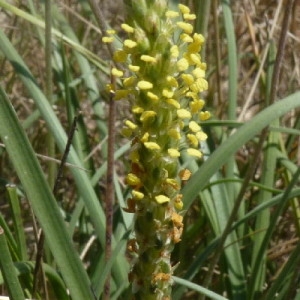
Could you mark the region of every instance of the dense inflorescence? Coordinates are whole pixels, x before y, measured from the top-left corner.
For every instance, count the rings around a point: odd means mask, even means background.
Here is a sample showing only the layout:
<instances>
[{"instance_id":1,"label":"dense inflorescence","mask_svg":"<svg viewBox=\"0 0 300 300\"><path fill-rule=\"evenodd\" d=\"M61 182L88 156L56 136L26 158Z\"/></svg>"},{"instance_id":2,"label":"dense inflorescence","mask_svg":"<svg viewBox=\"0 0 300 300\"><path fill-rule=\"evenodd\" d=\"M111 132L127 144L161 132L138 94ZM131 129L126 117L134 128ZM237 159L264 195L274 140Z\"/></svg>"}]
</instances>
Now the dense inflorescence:
<instances>
[{"instance_id":1,"label":"dense inflorescence","mask_svg":"<svg viewBox=\"0 0 300 300\"><path fill-rule=\"evenodd\" d=\"M181 181L187 180L191 175L188 170L179 170L179 158L183 150L197 158L201 158L200 142L208 138L199 125L199 121L206 121L210 116L209 111L203 111L204 101L200 97L200 93L208 89L208 85L205 76L206 64L201 61L200 51L205 39L201 34L193 33L193 27L191 23L196 17L187 6L179 4L179 12L167 10L167 1L141 1L127 0L128 15L128 24L122 24L122 28L128 36L124 41L122 47L114 53L114 61L124 69L113 68L111 74L121 79L122 87L114 91L116 100L127 98L131 101L133 118L124 122L123 134L133 139L130 153L131 169L125 180L132 189L132 197L128 199L127 212L135 213L135 238L128 243L129 250L136 254L134 264L129 276L136 299L170 299L173 268L170 261L171 250L180 240L183 228L182 217L179 212L183 207L182 197L180 193ZM107 36L102 38L104 42L113 42L113 31L109 31ZM181 150L180 146L183 140L188 147Z\"/></svg>"}]
</instances>

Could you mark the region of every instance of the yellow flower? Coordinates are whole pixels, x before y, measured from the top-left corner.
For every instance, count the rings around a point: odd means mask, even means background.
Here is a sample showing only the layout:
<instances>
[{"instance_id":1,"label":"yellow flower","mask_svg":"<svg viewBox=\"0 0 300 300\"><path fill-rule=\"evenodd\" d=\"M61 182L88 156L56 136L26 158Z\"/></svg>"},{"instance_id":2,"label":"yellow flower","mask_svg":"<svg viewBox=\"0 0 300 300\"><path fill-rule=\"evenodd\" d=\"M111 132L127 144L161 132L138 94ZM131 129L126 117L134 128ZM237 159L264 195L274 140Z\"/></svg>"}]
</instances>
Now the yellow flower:
<instances>
[{"instance_id":1,"label":"yellow flower","mask_svg":"<svg viewBox=\"0 0 300 300\"><path fill-rule=\"evenodd\" d=\"M109 37L106 36L102 37L102 42L105 43L112 43L114 41L114 37Z\"/></svg>"},{"instance_id":2,"label":"yellow flower","mask_svg":"<svg viewBox=\"0 0 300 300\"><path fill-rule=\"evenodd\" d=\"M136 114L141 114L144 110L142 107L138 106L133 106L132 108L132 112Z\"/></svg>"},{"instance_id":3,"label":"yellow flower","mask_svg":"<svg viewBox=\"0 0 300 300\"><path fill-rule=\"evenodd\" d=\"M141 141L143 143L147 142L149 138L149 133L147 132L142 136Z\"/></svg>"},{"instance_id":4,"label":"yellow flower","mask_svg":"<svg viewBox=\"0 0 300 300\"><path fill-rule=\"evenodd\" d=\"M175 58L177 58L179 55L179 49L177 45L173 45L170 49L171 56Z\"/></svg>"},{"instance_id":5,"label":"yellow flower","mask_svg":"<svg viewBox=\"0 0 300 300\"><path fill-rule=\"evenodd\" d=\"M156 58L148 55L141 55L140 59L143 61L152 63L156 63L157 62Z\"/></svg>"},{"instance_id":6,"label":"yellow flower","mask_svg":"<svg viewBox=\"0 0 300 300\"><path fill-rule=\"evenodd\" d=\"M122 72L124 71L119 70L116 68L112 68L111 72L112 74L113 75L117 77L122 77L124 73Z\"/></svg>"},{"instance_id":7,"label":"yellow flower","mask_svg":"<svg viewBox=\"0 0 300 300\"><path fill-rule=\"evenodd\" d=\"M140 68L139 66L129 65L128 68L133 72L137 72L141 69Z\"/></svg>"},{"instance_id":8,"label":"yellow flower","mask_svg":"<svg viewBox=\"0 0 300 300\"><path fill-rule=\"evenodd\" d=\"M177 67L179 71L184 71L188 69L189 67L189 63L187 59L185 58L183 58L177 61Z\"/></svg>"},{"instance_id":9,"label":"yellow flower","mask_svg":"<svg viewBox=\"0 0 300 300\"><path fill-rule=\"evenodd\" d=\"M204 111L206 112L200 112L199 115L200 120L203 121L208 120L211 116L210 112L208 111Z\"/></svg>"},{"instance_id":10,"label":"yellow flower","mask_svg":"<svg viewBox=\"0 0 300 300\"><path fill-rule=\"evenodd\" d=\"M126 39L123 44L125 45L123 46L125 46L130 49L131 49L137 46L137 42L134 41L129 39Z\"/></svg>"},{"instance_id":11,"label":"yellow flower","mask_svg":"<svg viewBox=\"0 0 300 300\"><path fill-rule=\"evenodd\" d=\"M200 131L196 133L196 136L199 141L205 141L207 138L207 134L202 131Z\"/></svg>"},{"instance_id":12,"label":"yellow flower","mask_svg":"<svg viewBox=\"0 0 300 300\"><path fill-rule=\"evenodd\" d=\"M183 16L184 20L195 20L196 19L196 15L194 14L187 13L183 14Z\"/></svg>"},{"instance_id":13,"label":"yellow flower","mask_svg":"<svg viewBox=\"0 0 300 300\"><path fill-rule=\"evenodd\" d=\"M177 100L170 98L172 99L166 99L166 102L171 105L178 109L180 108L180 104Z\"/></svg>"},{"instance_id":14,"label":"yellow flower","mask_svg":"<svg viewBox=\"0 0 300 300\"><path fill-rule=\"evenodd\" d=\"M197 147L199 142L197 138L194 134L187 134L187 137L192 145L195 147Z\"/></svg>"},{"instance_id":15,"label":"yellow flower","mask_svg":"<svg viewBox=\"0 0 300 300\"><path fill-rule=\"evenodd\" d=\"M151 92L147 92L147 96L153 101L157 101L159 99L158 96Z\"/></svg>"},{"instance_id":16,"label":"yellow flower","mask_svg":"<svg viewBox=\"0 0 300 300\"><path fill-rule=\"evenodd\" d=\"M176 23L178 27L184 31L185 33L190 34L193 32L193 26L191 24L184 22L180 21Z\"/></svg>"},{"instance_id":17,"label":"yellow flower","mask_svg":"<svg viewBox=\"0 0 300 300\"><path fill-rule=\"evenodd\" d=\"M178 109L177 111L177 115L180 119L191 118L191 114L189 110L183 109Z\"/></svg>"},{"instance_id":18,"label":"yellow flower","mask_svg":"<svg viewBox=\"0 0 300 300\"><path fill-rule=\"evenodd\" d=\"M192 101L189 103L190 109L192 113L193 114L197 113L199 111L203 108L205 103L204 100L200 99L194 99L196 100Z\"/></svg>"},{"instance_id":19,"label":"yellow flower","mask_svg":"<svg viewBox=\"0 0 300 300\"><path fill-rule=\"evenodd\" d=\"M173 97L174 93L173 91L165 89L163 89L162 94L164 97L169 98Z\"/></svg>"},{"instance_id":20,"label":"yellow flower","mask_svg":"<svg viewBox=\"0 0 300 300\"><path fill-rule=\"evenodd\" d=\"M189 127L192 132L197 132L201 130L201 128L195 121L191 121L189 124Z\"/></svg>"},{"instance_id":21,"label":"yellow flower","mask_svg":"<svg viewBox=\"0 0 300 300\"><path fill-rule=\"evenodd\" d=\"M134 32L134 28L130 26L127 24L123 23L122 25L121 23L121 27L125 32L129 33L133 33Z\"/></svg>"},{"instance_id":22,"label":"yellow flower","mask_svg":"<svg viewBox=\"0 0 300 300\"><path fill-rule=\"evenodd\" d=\"M192 148L188 148L187 151L187 152L190 156L194 156L200 158L201 158L203 154L202 153L202 152L196 149Z\"/></svg>"},{"instance_id":23,"label":"yellow flower","mask_svg":"<svg viewBox=\"0 0 300 300\"><path fill-rule=\"evenodd\" d=\"M125 125L129 128L133 130L137 128L137 125L130 121L131 120L126 120L125 123Z\"/></svg>"},{"instance_id":24,"label":"yellow flower","mask_svg":"<svg viewBox=\"0 0 300 300\"><path fill-rule=\"evenodd\" d=\"M141 184L141 182L139 178L134 174L133 173L129 173L126 177L126 183L131 186L136 186Z\"/></svg>"},{"instance_id":25,"label":"yellow flower","mask_svg":"<svg viewBox=\"0 0 300 300\"><path fill-rule=\"evenodd\" d=\"M164 195L157 195L159 196L155 196L155 199L158 204L162 204L170 202L170 198Z\"/></svg>"},{"instance_id":26,"label":"yellow flower","mask_svg":"<svg viewBox=\"0 0 300 300\"><path fill-rule=\"evenodd\" d=\"M181 136L179 130L175 129L176 128L172 128L168 130L168 135L176 140L180 140L181 138Z\"/></svg>"},{"instance_id":27,"label":"yellow flower","mask_svg":"<svg viewBox=\"0 0 300 300\"><path fill-rule=\"evenodd\" d=\"M190 13L190 11L189 7L185 6L187 5L179 4L178 7L183 15L184 14Z\"/></svg>"},{"instance_id":28,"label":"yellow flower","mask_svg":"<svg viewBox=\"0 0 300 300\"><path fill-rule=\"evenodd\" d=\"M144 194L141 192L134 190L132 190L132 196L135 198L133 199L140 200L144 198Z\"/></svg>"},{"instance_id":29,"label":"yellow flower","mask_svg":"<svg viewBox=\"0 0 300 300\"><path fill-rule=\"evenodd\" d=\"M193 84L194 83L194 79L192 75L190 74L182 74L181 77L185 83L189 86Z\"/></svg>"},{"instance_id":30,"label":"yellow flower","mask_svg":"<svg viewBox=\"0 0 300 300\"><path fill-rule=\"evenodd\" d=\"M180 153L177 149L171 148L169 149L168 150L168 154L172 157L180 157Z\"/></svg>"},{"instance_id":31,"label":"yellow flower","mask_svg":"<svg viewBox=\"0 0 300 300\"><path fill-rule=\"evenodd\" d=\"M141 90L146 90L151 89L153 88L153 84L151 82L142 80L137 83L137 87Z\"/></svg>"},{"instance_id":32,"label":"yellow flower","mask_svg":"<svg viewBox=\"0 0 300 300\"><path fill-rule=\"evenodd\" d=\"M147 149L152 150L160 150L160 146L155 142L145 142L144 145Z\"/></svg>"},{"instance_id":33,"label":"yellow flower","mask_svg":"<svg viewBox=\"0 0 300 300\"><path fill-rule=\"evenodd\" d=\"M144 111L141 116L140 119L140 121L144 122L151 118L155 117L157 113L154 111Z\"/></svg>"},{"instance_id":34,"label":"yellow flower","mask_svg":"<svg viewBox=\"0 0 300 300\"><path fill-rule=\"evenodd\" d=\"M165 16L168 18L175 18L179 16L179 13L175 11L169 10L165 13Z\"/></svg>"}]
</instances>

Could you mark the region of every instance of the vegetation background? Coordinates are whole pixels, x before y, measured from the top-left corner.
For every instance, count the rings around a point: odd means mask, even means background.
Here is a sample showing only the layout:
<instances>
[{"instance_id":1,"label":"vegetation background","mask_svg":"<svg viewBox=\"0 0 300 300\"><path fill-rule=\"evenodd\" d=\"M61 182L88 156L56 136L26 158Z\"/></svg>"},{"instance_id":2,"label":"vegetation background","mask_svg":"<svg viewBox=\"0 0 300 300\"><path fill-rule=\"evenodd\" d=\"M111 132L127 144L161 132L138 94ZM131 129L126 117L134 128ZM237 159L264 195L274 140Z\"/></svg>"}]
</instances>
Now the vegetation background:
<instances>
[{"instance_id":1,"label":"vegetation background","mask_svg":"<svg viewBox=\"0 0 300 300\"><path fill-rule=\"evenodd\" d=\"M113 251L110 260L105 260L105 218L109 96L104 88L110 80L110 55L101 39L102 35L95 12L91 7L92 1L0 1L0 138L0 294L15 300L27 298L44 299L99 299L103 294L103 287L108 274L112 274L110 299L130 299L130 290L127 278L130 257L126 251L126 244L132 228L132 215L124 212L128 190L124 183L124 176L128 168L127 155L130 143L118 134L124 120L130 113L125 101L117 102L117 114L114 126L117 133L114 146L115 164L114 188L116 199L113 208ZM183 157L181 163L195 173L183 190L185 209L183 238L173 253L174 264L180 261L174 273L173 299L300 299L300 242L299 172L300 154L299 148L300 66L300 2L289 0L244 0L238 1L196 0L183 2L196 14L195 30L207 37L202 56L208 67L209 91L203 96L213 117L201 125L210 138L202 146L206 157L199 162ZM119 27L125 19L123 1L103 1L98 3L104 16L103 24L116 30L118 38L125 38ZM75 117L77 122L68 158L61 171L60 166ZM175 8L178 2L169 0L170 7ZM45 240L39 232L39 228L43 229ZM45 22L53 27L52 34Z\"/></svg>"}]
</instances>

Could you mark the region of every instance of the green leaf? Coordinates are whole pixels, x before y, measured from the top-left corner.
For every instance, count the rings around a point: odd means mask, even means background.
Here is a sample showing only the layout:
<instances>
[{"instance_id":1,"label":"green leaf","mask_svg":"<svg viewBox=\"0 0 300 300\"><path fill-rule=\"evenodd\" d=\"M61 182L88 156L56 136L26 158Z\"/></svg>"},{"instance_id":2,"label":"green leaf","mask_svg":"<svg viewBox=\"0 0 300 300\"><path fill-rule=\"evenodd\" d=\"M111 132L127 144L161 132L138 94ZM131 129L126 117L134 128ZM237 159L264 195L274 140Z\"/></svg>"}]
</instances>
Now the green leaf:
<instances>
[{"instance_id":1,"label":"green leaf","mask_svg":"<svg viewBox=\"0 0 300 300\"><path fill-rule=\"evenodd\" d=\"M90 287L90 281L77 254L74 250L72 242L69 236L55 199L47 182L33 150L28 140L6 95L0 86L0 136L4 144L28 198L39 221L44 231L48 244L55 259L60 268L60 270L74 300L93 299Z\"/></svg>"}]
</instances>

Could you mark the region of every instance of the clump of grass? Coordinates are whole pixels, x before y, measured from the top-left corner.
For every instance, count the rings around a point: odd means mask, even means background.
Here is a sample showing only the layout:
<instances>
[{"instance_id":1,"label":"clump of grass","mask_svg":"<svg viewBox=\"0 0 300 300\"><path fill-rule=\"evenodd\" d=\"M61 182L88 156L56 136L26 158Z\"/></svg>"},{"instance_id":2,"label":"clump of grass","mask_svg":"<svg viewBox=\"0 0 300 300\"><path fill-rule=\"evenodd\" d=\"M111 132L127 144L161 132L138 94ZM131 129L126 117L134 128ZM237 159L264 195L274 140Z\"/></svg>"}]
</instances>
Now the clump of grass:
<instances>
[{"instance_id":1,"label":"clump of grass","mask_svg":"<svg viewBox=\"0 0 300 300\"><path fill-rule=\"evenodd\" d=\"M295 0L285 2L291 10L283 9L283 1L271 3L262 0L245 4L242 11L240 2L195 1L183 2L195 12L194 31L202 34L206 41L201 50L201 59L207 63L208 90L205 94L206 107L212 114L212 119L198 123L208 139L202 142L203 159L194 160L184 151L189 147L189 139L171 146L180 152L178 169L174 174L176 181L179 169L189 169L192 175L181 191L173 191L182 195L183 210L174 211L183 218L182 242L175 244L168 266L180 262L176 269L169 272L168 283L174 281L171 299L191 299L202 295L214 299L274 299L293 299L299 295L298 279L299 269L299 197L298 178L299 89L297 53L299 49L297 35L299 6ZM127 275L130 270L130 257L125 255L126 243L132 239L133 216L122 209L132 202L135 210L140 205L124 184L128 172L135 174L138 169L133 164L132 146L117 135L115 142L115 165L125 165L115 169L113 182L116 199L113 212L112 254L110 260L105 260L105 174L107 166L107 127L108 95L105 87L112 69L106 61L112 58L101 41L96 17L90 21L84 18L96 12L89 1L69 6L68 11L52 3L52 34L53 102L50 106L44 93L45 81L45 38L44 7L29 1L26 8L0 1L1 13L4 21L0 35L1 70L0 119L1 204L0 227L4 229L0 239L1 247L11 257L9 269L1 262L1 294L16 299L31 298L33 294L35 247L37 235L33 228L35 217L45 234L46 239L43 269L45 286L37 289L38 296L44 299L98 299L102 296L107 275L112 273L110 297L114 299L130 299L131 291ZM117 131L123 127L123 119L128 119L139 127L131 133L141 139L149 131L148 139L135 149L143 160L155 152L159 157L171 154L160 143L151 139L155 124L142 126L141 115L134 112L134 118L130 119L131 112L124 101L117 101ZM48 173L46 160L61 160L67 143L69 129L78 110L82 112L64 170L57 199L53 197L52 189L45 179ZM114 45L118 49L126 35L121 27L125 17L122 9L112 21L108 6L102 19L116 31ZM51 134L55 142L56 157L47 157L46 137ZM162 195L170 199L163 205L151 200L154 206L165 209L174 204L173 195L166 195L159 190L157 196ZM132 186L135 196L142 192L147 200L144 178L140 176L144 184ZM162 149L147 149L144 143L156 142ZM173 1L169 1L169 10L176 10ZM158 25L166 22L163 16L157 20ZM142 275L134 272L134 283ZM161 112L147 106L146 111ZM117 91L122 88L117 79ZM255 172L248 171L256 164ZM138 100L143 96L136 91ZM4 194L13 187L14 192ZM152 45L158 36L153 35ZM28 207L32 207L34 219ZM134 33L128 33L135 40ZM132 61L138 60L133 54Z\"/></svg>"}]
</instances>

